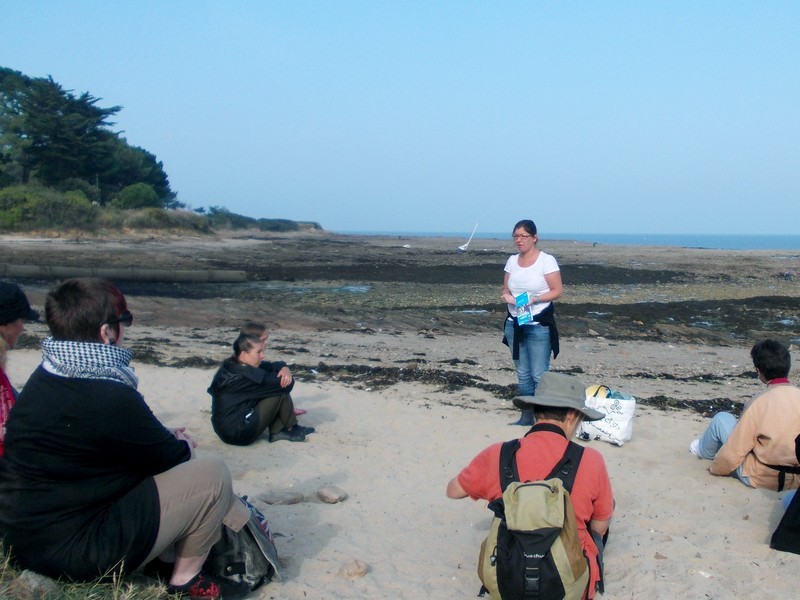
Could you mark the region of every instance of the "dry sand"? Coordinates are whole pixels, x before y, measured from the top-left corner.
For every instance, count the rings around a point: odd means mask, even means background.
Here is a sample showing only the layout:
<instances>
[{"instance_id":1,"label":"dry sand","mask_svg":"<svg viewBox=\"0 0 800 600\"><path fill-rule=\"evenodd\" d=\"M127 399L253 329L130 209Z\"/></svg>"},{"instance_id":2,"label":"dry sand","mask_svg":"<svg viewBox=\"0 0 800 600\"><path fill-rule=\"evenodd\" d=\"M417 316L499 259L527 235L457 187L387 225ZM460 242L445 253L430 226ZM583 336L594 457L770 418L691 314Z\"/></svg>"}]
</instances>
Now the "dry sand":
<instances>
[{"instance_id":1,"label":"dry sand","mask_svg":"<svg viewBox=\"0 0 800 600\"><path fill-rule=\"evenodd\" d=\"M245 448L224 445L210 429L207 387L244 314L271 315L271 307L242 302L241 298L191 299L128 292L135 319L125 342L133 349L142 394L165 425L185 425L200 442L200 454L222 455L231 468L237 492L249 495L270 519L289 576L285 582L269 584L255 598L473 598L480 586L476 573L477 552L491 518L484 502L447 500L444 486L481 448L524 432L507 424L515 416L508 399L515 380L507 349L499 343L498 328L476 320L463 322L429 307L400 315L377 307L368 313L372 324L361 324L345 304L338 327L318 327L283 311L269 340L268 359L287 361L296 373L295 403L309 411L301 421L318 429L304 444L258 442ZM688 443L702 432L708 420L695 412L638 407L631 441L622 447L590 441L606 458L617 502L606 559L606 592L602 598L789 598L797 592L792 574L800 565L800 556L769 550L768 541L782 514L778 493L748 489L734 479L710 476L707 465L688 452ZM675 336L619 339L588 333L565 336L554 370L577 373L587 384L602 383L644 399L664 397L677 404L709 399L736 405L761 389L752 374L746 335L722 345L685 331ZM666 260L663 250L637 254L664 273L678 260L689 275L685 284L639 284L606 286L609 302L636 304L669 288L670 294L751 300L768 288L769 295L796 297L797 283L774 277L786 259L763 253L745 256L761 266L744 272L740 285L710 284L715 272L720 278L732 255L719 255L712 267L689 251ZM21 347L10 354L9 371L12 382L20 387L41 359L34 343L46 332L42 324L30 326ZM348 494L346 501L331 506L316 499L316 490L333 484ZM354 558L368 564L367 575L353 580L337 574L341 566ZM300 493L303 501L289 505L267 505L265 497ZM44 284L26 283L34 305L41 307ZM598 297L598 285L573 290L581 298ZM626 252L608 252L622 265L635 259ZM452 385L461 377L470 378L464 386ZM777 265L765 274L764 262Z\"/></svg>"},{"instance_id":2,"label":"dry sand","mask_svg":"<svg viewBox=\"0 0 800 600\"><path fill-rule=\"evenodd\" d=\"M258 442L246 448L225 445L216 438L209 423L210 400L206 390L214 369L176 368L138 365L141 391L164 424L187 426L201 443L200 454L222 455L231 468L237 492L252 497L270 519L281 556L287 564L288 580L265 587L256 598L472 598L480 586L475 571L478 548L491 518L484 502L447 500L444 484L483 447L523 432L507 425L513 415L508 403L476 390L455 393L420 384L400 384L376 392L336 382L298 382L295 402L309 411L301 420L318 428L305 444ZM796 587L790 574L800 566L800 557L770 550L767 542L781 515L778 493L747 489L735 479L714 477L706 472L707 464L688 453L687 444L701 432L707 420L690 412L639 408L632 441L622 447L591 441L607 460L617 503L606 559L607 598L791 598ZM678 365L687 349L644 344L633 348L652 368L670 370ZM13 383L22 384L40 360L38 351L14 351L10 368ZM316 490L332 484L350 496L341 504L327 505L316 499ZM342 565L355 558L370 566L366 576L353 580L336 574ZM582 348L580 343L568 341L563 353L593 362L600 348ZM739 370L742 356L697 348L711 354L718 365ZM268 506L262 498L286 493L302 494L302 503ZM753 380L740 392L756 392L760 386ZM468 339L448 339L446 343L467 344ZM698 395L712 384L697 384ZM609 360L611 347L600 353Z\"/></svg>"}]
</instances>

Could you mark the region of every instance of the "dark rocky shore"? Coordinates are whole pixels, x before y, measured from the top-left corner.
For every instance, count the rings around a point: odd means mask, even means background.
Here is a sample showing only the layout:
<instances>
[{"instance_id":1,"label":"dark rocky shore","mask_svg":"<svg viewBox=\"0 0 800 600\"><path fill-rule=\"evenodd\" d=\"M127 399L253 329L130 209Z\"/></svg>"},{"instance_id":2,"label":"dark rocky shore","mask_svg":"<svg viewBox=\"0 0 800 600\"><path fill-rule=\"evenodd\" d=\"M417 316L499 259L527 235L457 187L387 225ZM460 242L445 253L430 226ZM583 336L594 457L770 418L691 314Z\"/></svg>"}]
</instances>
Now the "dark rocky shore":
<instances>
[{"instance_id":1,"label":"dark rocky shore","mask_svg":"<svg viewBox=\"0 0 800 600\"><path fill-rule=\"evenodd\" d=\"M197 269L240 270L246 272L247 284L174 284L119 281L126 294L144 298L169 298L185 300L192 318L198 318L196 301L205 301L214 314L208 316L214 325L239 322L242 314L254 314L276 325L316 329L395 327L404 330L425 326L443 329L499 329L505 309L498 299L503 263L514 249L509 240L476 240L469 252L455 252L457 240L446 238L403 238L312 234L210 239L44 240L18 244L7 238L2 246L5 264L136 266L178 270ZM800 279L793 276L800 271L800 253L757 251L746 252L666 248L633 248L544 241L541 246L558 257L567 293L556 306L560 330L566 336L600 336L618 340L643 339L656 341L737 344L768 335L791 341L800 338ZM162 323L180 324L187 316L177 303L168 315L152 315ZM210 301L223 299L229 304L223 314Z\"/></svg>"},{"instance_id":2,"label":"dark rocky shore","mask_svg":"<svg viewBox=\"0 0 800 600\"><path fill-rule=\"evenodd\" d=\"M188 328L190 338L229 337L248 317L267 322L274 329L295 332L301 341L283 350L299 355L295 368L302 377L352 379L375 389L401 381L436 382L443 389L475 388L506 399L516 393L513 384L497 384L471 372L469 362L462 355L450 358L459 364L434 364L408 351L379 366L343 361L329 365L311 352L305 361L301 336L313 341L313 332L340 332L361 335L368 346L370 333L413 334L422 339L453 335L499 335L506 308L498 300L503 264L514 248L510 240L475 240L467 253L456 252L457 240L449 238L400 238L309 233L298 235L259 235L215 238L44 239L0 239L5 264L124 267L133 266L175 270L208 269L245 271L247 282L230 284L155 283L144 281L118 281L137 313L137 323L161 327ZM744 355L754 340L769 336L793 343L800 338L800 279L800 253L760 251L743 252L668 248L631 248L546 240L540 245L559 259L566 292L556 309L560 333L567 339L602 339L617 343L632 341L741 347ZM178 344L173 339L130 340L139 361L176 366L211 366L219 359L162 351ZM642 367L625 375L629 379L694 377L707 382L718 376L712 373L649 373ZM23 281L34 304L40 306L51 281ZM683 399L656 393L648 399L654 406L681 407ZM706 404L690 402L691 408L705 414L730 401L724 395ZM751 375L743 368L732 376L748 381ZM36 344L39 337L22 338L21 345Z\"/></svg>"}]
</instances>

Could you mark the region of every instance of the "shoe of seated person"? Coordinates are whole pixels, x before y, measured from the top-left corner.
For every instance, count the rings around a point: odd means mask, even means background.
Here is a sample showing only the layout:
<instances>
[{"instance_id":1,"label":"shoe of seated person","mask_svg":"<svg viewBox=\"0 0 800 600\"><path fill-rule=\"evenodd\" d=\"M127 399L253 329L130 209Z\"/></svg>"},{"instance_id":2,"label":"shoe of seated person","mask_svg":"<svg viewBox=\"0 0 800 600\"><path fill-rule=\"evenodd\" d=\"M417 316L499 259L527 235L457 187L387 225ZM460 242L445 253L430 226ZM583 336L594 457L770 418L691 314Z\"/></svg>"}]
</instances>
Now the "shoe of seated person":
<instances>
[{"instance_id":1,"label":"shoe of seated person","mask_svg":"<svg viewBox=\"0 0 800 600\"><path fill-rule=\"evenodd\" d=\"M296 426L290 430L283 429L277 433L270 435L269 440L270 442L274 442L282 440L293 442L302 442L306 440L306 435L300 431L294 431L298 428Z\"/></svg>"},{"instance_id":2,"label":"shoe of seated person","mask_svg":"<svg viewBox=\"0 0 800 600\"><path fill-rule=\"evenodd\" d=\"M315 427L309 427L296 424L289 432L296 432L301 433L304 435L308 435L315 432Z\"/></svg>"},{"instance_id":3,"label":"shoe of seated person","mask_svg":"<svg viewBox=\"0 0 800 600\"><path fill-rule=\"evenodd\" d=\"M236 582L223 578L214 576L200 572L186 584L180 585L168 585L167 589L170 594L178 594L182 597L192 600L237 600L245 598L250 594L250 586L245 582Z\"/></svg>"},{"instance_id":4,"label":"shoe of seated person","mask_svg":"<svg viewBox=\"0 0 800 600\"><path fill-rule=\"evenodd\" d=\"M700 440L699 438L692 441L689 447L689 451L693 454L699 458L703 458L700 452Z\"/></svg>"}]
</instances>

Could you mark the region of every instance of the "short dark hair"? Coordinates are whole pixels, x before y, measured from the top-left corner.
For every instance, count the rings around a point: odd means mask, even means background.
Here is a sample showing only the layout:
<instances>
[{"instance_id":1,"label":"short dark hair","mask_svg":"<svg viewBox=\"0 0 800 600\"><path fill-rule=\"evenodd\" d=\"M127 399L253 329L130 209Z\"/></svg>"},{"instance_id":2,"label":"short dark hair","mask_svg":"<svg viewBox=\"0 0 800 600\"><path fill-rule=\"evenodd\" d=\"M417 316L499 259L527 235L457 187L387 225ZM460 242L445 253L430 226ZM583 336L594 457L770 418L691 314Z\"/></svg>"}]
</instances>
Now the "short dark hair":
<instances>
[{"instance_id":1,"label":"short dark hair","mask_svg":"<svg viewBox=\"0 0 800 600\"><path fill-rule=\"evenodd\" d=\"M260 337L258 335L246 333L241 333L233 343L233 359L238 359L239 355L244 352L248 352L255 347L260 347L262 344Z\"/></svg>"},{"instance_id":2,"label":"short dark hair","mask_svg":"<svg viewBox=\"0 0 800 600\"><path fill-rule=\"evenodd\" d=\"M524 219L516 223L512 230L512 234L518 229L522 228L529 234L532 236L537 234L537 228L534 222L528 219Z\"/></svg>"},{"instance_id":3,"label":"short dark hair","mask_svg":"<svg viewBox=\"0 0 800 600\"><path fill-rule=\"evenodd\" d=\"M536 419L547 419L562 422L566 421L569 411L574 409L566 407L557 407L540 405L533 403L532 408Z\"/></svg>"},{"instance_id":4,"label":"short dark hair","mask_svg":"<svg viewBox=\"0 0 800 600\"><path fill-rule=\"evenodd\" d=\"M106 280L90 278L73 278L61 282L48 293L45 303L45 317L52 336L57 340L68 341L96 342L100 341L100 330L103 325L119 317L127 308L125 297L118 288ZM115 324L110 326L119 332L119 325Z\"/></svg>"},{"instance_id":5,"label":"short dark hair","mask_svg":"<svg viewBox=\"0 0 800 600\"><path fill-rule=\"evenodd\" d=\"M750 354L755 368L759 370L763 376L768 381L778 378L783 378L788 377L791 367L791 358L789 350L783 343L773 339L766 339L756 343L752 348Z\"/></svg>"}]
</instances>

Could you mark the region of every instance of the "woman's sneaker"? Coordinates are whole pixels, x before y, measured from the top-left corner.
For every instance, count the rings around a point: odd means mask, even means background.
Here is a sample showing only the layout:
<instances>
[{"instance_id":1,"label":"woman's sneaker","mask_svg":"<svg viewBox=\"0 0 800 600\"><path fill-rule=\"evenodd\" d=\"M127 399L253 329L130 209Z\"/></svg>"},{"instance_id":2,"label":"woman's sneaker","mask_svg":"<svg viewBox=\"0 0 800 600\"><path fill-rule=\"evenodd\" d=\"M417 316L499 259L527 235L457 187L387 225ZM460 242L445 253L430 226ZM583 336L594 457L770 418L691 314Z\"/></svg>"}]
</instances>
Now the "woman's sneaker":
<instances>
[{"instance_id":1,"label":"woman's sneaker","mask_svg":"<svg viewBox=\"0 0 800 600\"><path fill-rule=\"evenodd\" d=\"M298 428L296 426L291 430L283 429L275 434L271 434L269 438L269 442L274 442L282 440L293 442L302 442L306 440L306 435L299 431L293 431Z\"/></svg>"},{"instance_id":2,"label":"woman's sneaker","mask_svg":"<svg viewBox=\"0 0 800 600\"><path fill-rule=\"evenodd\" d=\"M308 435L315 432L315 427L308 427L297 424L289 430L292 433L299 433L307 436Z\"/></svg>"},{"instance_id":3,"label":"woman's sneaker","mask_svg":"<svg viewBox=\"0 0 800 600\"><path fill-rule=\"evenodd\" d=\"M250 586L244 582L236 582L200 572L188 582L182 585L167 585L169 594L178 594L182 597L192 600L236 600L246 598L250 592Z\"/></svg>"},{"instance_id":4,"label":"woman's sneaker","mask_svg":"<svg viewBox=\"0 0 800 600\"><path fill-rule=\"evenodd\" d=\"M692 441L689 447L689 451L693 454L699 458L703 458L702 457L700 453L700 440L699 438Z\"/></svg>"}]
</instances>

